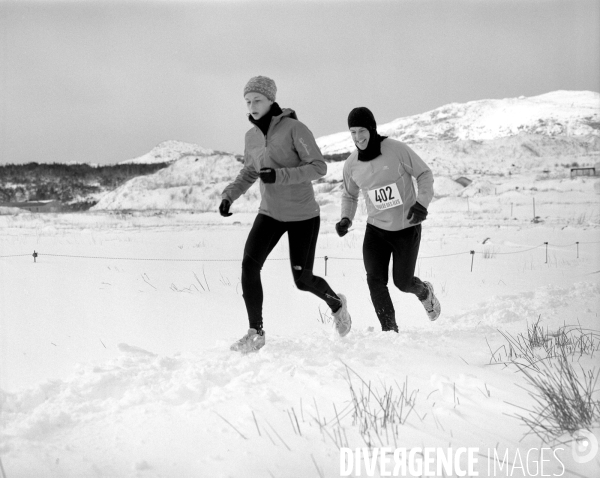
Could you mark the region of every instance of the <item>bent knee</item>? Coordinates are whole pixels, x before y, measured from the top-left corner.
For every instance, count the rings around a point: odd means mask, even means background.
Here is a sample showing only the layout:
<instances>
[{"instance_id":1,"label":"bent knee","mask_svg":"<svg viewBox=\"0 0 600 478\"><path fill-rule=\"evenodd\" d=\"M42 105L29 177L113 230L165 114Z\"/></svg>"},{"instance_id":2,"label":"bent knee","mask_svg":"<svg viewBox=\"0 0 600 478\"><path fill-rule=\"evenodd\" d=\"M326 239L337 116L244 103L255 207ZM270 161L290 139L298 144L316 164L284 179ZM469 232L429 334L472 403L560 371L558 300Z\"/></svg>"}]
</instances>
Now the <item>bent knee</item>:
<instances>
[{"instance_id":1,"label":"bent knee","mask_svg":"<svg viewBox=\"0 0 600 478\"><path fill-rule=\"evenodd\" d=\"M251 255L246 254L243 259L242 262L242 271L248 273L254 272L258 272L262 269L262 265L257 261L250 256Z\"/></svg>"},{"instance_id":2,"label":"bent knee","mask_svg":"<svg viewBox=\"0 0 600 478\"><path fill-rule=\"evenodd\" d=\"M411 280L394 281L394 285L401 291L405 293L414 293L415 288L414 279L409 279Z\"/></svg>"},{"instance_id":3,"label":"bent knee","mask_svg":"<svg viewBox=\"0 0 600 478\"><path fill-rule=\"evenodd\" d=\"M300 266L293 266L292 269L294 278L294 282L296 286L299 290L305 291L310 289L310 284L312 283L314 276L311 270L304 269Z\"/></svg>"},{"instance_id":4,"label":"bent knee","mask_svg":"<svg viewBox=\"0 0 600 478\"><path fill-rule=\"evenodd\" d=\"M382 286L387 287L387 285L388 279L385 277L380 275L372 274L367 274L367 283L369 287L380 287Z\"/></svg>"}]
</instances>

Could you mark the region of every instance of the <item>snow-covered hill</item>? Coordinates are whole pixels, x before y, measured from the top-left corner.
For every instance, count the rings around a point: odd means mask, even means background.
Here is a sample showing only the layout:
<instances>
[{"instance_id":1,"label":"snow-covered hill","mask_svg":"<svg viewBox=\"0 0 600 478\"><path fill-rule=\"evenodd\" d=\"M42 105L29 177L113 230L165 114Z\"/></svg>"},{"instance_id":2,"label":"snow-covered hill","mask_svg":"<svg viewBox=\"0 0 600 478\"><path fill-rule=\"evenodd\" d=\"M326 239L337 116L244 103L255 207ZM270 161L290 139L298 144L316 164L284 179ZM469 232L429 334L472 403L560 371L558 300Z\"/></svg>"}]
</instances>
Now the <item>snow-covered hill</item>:
<instances>
[{"instance_id":1,"label":"snow-covered hill","mask_svg":"<svg viewBox=\"0 0 600 478\"><path fill-rule=\"evenodd\" d=\"M378 127L379 133L410 144L434 141L456 141L465 140L480 141L491 140L523 134L551 137L565 136L569 137L600 136L600 93L587 91L557 91L537 96L502 99L477 100L465 103L452 103L421 114L397 119ZM324 154L334 154L350 151L355 148L347 131L321 137L316 141Z\"/></svg>"},{"instance_id":2,"label":"snow-covered hill","mask_svg":"<svg viewBox=\"0 0 600 478\"><path fill-rule=\"evenodd\" d=\"M535 171L560 171L560 166L576 164L592 166L600 160L600 136L595 135L577 136L549 136L538 134L519 134L517 135L486 140L428 141L414 143L410 145L429 165L436 176L444 175L454 177L458 175L479 174L501 175Z\"/></svg>"},{"instance_id":3,"label":"snow-covered hill","mask_svg":"<svg viewBox=\"0 0 600 478\"><path fill-rule=\"evenodd\" d=\"M204 148L198 145L174 140L169 140L160 143L149 152L139 157L124 161L119 164L140 163L155 163L172 162L189 155L209 155L214 154L213 150Z\"/></svg>"},{"instance_id":4,"label":"snow-covered hill","mask_svg":"<svg viewBox=\"0 0 600 478\"><path fill-rule=\"evenodd\" d=\"M130 209L141 210L164 209L185 209L203 212L215 209L215 205L220 201L221 192L224 188L238 173L241 168L241 163L231 154L194 155L189 153L168 167L150 175L134 178L120 187L102 197L96 206L91 210L109 210ZM240 204L258 201L258 189L254 186L239 200Z\"/></svg>"}]
</instances>

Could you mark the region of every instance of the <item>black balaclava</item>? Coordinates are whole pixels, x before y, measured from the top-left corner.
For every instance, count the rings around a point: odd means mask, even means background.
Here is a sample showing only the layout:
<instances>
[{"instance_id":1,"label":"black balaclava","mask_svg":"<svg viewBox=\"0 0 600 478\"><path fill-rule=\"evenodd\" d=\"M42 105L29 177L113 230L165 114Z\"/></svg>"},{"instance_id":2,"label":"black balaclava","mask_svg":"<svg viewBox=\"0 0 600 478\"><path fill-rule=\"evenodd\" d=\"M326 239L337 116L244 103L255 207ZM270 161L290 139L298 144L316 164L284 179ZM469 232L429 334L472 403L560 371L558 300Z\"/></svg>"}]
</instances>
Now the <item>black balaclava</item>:
<instances>
[{"instance_id":1,"label":"black balaclava","mask_svg":"<svg viewBox=\"0 0 600 478\"><path fill-rule=\"evenodd\" d=\"M257 120L256 120L250 115L248 115L249 121L258 127L263 133L266 137L270 124L271 120L274 116L278 116L284 113L276 101L271 106L270 110Z\"/></svg>"},{"instance_id":2,"label":"black balaclava","mask_svg":"<svg viewBox=\"0 0 600 478\"><path fill-rule=\"evenodd\" d=\"M378 157L381 153L381 141L388 137L384 136L380 136L377 132L377 125L373 114L367 107L357 107L351 111L348 117L348 128L355 127L364 127L370 132L370 138L366 148L363 150L357 147L359 161L369 161Z\"/></svg>"}]
</instances>

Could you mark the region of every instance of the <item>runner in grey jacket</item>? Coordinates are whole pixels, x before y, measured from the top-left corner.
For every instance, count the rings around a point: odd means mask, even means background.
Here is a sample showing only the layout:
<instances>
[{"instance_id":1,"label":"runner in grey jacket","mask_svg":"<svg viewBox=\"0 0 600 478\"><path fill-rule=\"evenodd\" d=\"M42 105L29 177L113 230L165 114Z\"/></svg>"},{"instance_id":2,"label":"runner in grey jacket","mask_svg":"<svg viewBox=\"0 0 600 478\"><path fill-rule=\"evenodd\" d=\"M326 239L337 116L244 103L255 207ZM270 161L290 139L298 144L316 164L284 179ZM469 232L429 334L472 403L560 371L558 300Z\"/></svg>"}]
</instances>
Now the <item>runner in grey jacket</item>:
<instances>
[{"instance_id":1,"label":"runner in grey jacket","mask_svg":"<svg viewBox=\"0 0 600 478\"><path fill-rule=\"evenodd\" d=\"M320 210L315 198L311 181L319 179L327 173L327 166L311 132L304 124L297 120L297 116L293 110L286 108L272 116L266 135L257 125L247 132L245 138L244 166L234 182L227 186L222 194L222 198L228 200L232 203L248 190L259 177L260 169L271 168L275 170L275 183L260 182L261 201L259 212L280 221L295 221L309 219L320 215Z\"/></svg>"},{"instance_id":2,"label":"runner in grey jacket","mask_svg":"<svg viewBox=\"0 0 600 478\"><path fill-rule=\"evenodd\" d=\"M263 291L260 274L263 264L284 233L288 234L290 259L293 278L298 289L312 293L326 302L331 309L334 323L339 334L344 337L351 329L351 321L345 296L334 292L325 280L312 274L320 221L320 210L315 198L311 181L326 175L327 166L310 130L298 120L294 111L290 109L282 110L275 101L276 89L275 82L269 78L259 76L250 79L243 90L249 113L249 120L254 125L245 135L244 166L234 181L224 189L219 210L222 216L230 216L230 205L249 189L256 180L260 179L261 201L259 211L246 242L242 264L242 289L250 326L247 334L232 345L230 349L245 353L258 350L265 344L262 310L263 302Z\"/></svg>"},{"instance_id":3,"label":"runner in grey jacket","mask_svg":"<svg viewBox=\"0 0 600 478\"><path fill-rule=\"evenodd\" d=\"M394 308L387 285L390 260L393 256L393 282L401 291L415 294L424 306L430 320L436 320L442 310L430 283L422 281L414 275L421 235L421 222L426 219L428 207L433 197L433 174L425 162L404 143L377 134L375 117L368 108L361 107L351 110L348 119L348 126L357 148L346 160L343 170L343 186L341 214L342 218L335 226L340 237L347 233L356 212L359 192L362 191L367 207L367 225L363 245L363 256L371 298L383 331L391 330L398 331ZM417 183L417 192L413 184L413 177Z\"/></svg>"}]
</instances>

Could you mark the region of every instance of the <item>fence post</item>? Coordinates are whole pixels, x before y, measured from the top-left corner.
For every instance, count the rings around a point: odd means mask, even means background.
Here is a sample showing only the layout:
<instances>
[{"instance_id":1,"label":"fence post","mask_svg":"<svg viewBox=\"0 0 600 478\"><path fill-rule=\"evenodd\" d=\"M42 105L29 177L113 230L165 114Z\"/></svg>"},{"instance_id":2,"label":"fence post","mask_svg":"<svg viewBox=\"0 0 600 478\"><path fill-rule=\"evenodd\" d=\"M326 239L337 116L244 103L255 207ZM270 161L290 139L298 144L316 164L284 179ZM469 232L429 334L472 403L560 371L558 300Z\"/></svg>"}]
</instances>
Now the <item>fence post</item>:
<instances>
[{"instance_id":1,"label":"fence post","mask_svg":"<svg viewBox=\"0 0 600 478\"><path fill-rule=\"evenodd\" d=\"M576 242L577 250L577 258L579 258L579 242Z\"/></svg>"},{"instance_id":2,"label":"fence post","mask_svg":"<svg viewBox=\"0 0 600 478\"><path fill-rule=\"evenodd\" d=\"M471 272L473 271L473 267L474 257L475 251L473 250L471 250L470 253L472 257L471 268Z\"/></svg>"},{"instance_id":3,"label":"fence post","mask_svg":"<svg viewBox=\"0 0 600 478\"><path fill-rule=\"evenodd\" d=\"M327 276L327 266L328 256L324 256L325 266L325 276Z\"/></svg>"},{"instance_id":4,"label":"fence post","mask_svg":"<svg viewBox=\"0 0 600 478\"><path fill-rule=\"evenodd\" d=\"M38 253L34 250L34 251L32 255L34 259L34 263L36 263L36 258L38 257Z\"/></svg>"},{"instance_id":5,"label":"fence post","mask_svg":"<svg viewBox=\"0 0 600 478\"><path fill-rule=\"evenodd\" d=\"M546 262L544 263L548 263L548 242L544 242L544 243L546 247Z\"/></svg>"}]
</instances>

